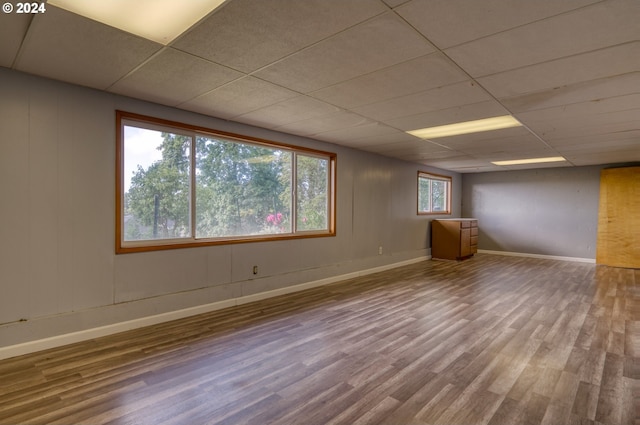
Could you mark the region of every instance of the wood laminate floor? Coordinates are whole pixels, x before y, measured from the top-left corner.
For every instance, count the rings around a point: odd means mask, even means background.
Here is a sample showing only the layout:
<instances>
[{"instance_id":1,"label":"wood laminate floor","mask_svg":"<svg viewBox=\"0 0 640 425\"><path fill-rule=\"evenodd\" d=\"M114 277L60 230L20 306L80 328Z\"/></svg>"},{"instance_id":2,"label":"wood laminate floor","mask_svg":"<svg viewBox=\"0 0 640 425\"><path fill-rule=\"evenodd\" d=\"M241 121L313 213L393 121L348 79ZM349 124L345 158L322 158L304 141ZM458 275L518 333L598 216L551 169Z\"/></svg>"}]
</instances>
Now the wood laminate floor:
<instances>
[{"instance_id":1,"label":"wood laminate floor","mask_svg":"<svg viewBox=\"0 0 640 425\"><path fill-rule=\"evenodd\" d=\"M640 270L611 268L589 264L481 254L463 263L428 261L319 288L7 360L0 362L0 424L11 424L354 424L640 424Z\"/></svg>"}]
</instances>

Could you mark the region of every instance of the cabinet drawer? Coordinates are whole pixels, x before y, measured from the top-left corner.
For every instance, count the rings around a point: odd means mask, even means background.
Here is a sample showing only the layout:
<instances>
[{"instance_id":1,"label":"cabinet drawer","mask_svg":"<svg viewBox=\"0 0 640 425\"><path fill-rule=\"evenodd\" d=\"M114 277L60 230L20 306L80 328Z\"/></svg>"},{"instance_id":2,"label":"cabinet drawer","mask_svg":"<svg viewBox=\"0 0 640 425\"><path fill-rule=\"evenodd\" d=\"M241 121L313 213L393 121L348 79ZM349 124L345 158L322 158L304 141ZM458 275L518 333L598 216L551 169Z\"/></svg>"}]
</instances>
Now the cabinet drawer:
<instances>
[{"instance_id":1,"label":"cabinet drawer","mask_svg":"<svg viewBox=\"0 0 640 425\"><path fill-rule=\"evenodd\" d=\"M473 227L469 230L471 230L471 234L472 238L474 236L478 236L478 229L477 227Z\"/></svg>"},{"instance_id":2,"label":"cabinet drawer","mask_svg":"<svg viewBox=\"0 0 640 425\"><path fill-rule=\"evenodd\" d=\"M457 257L465 257L473 254L472 245L472 239L470 235L470 228L460 230L460 248L459 253Z\"/></svg>"},{"instance_id":3,"label":"cabinet drawer","mask_svg":"<svg viewBox=\"0 0 640 425\"><path fill-rule=\"evenodd\" d=\"M478 241L478 237L476 236L471 236L470 239L470 243L473 247L473 245L477 246Z\"/></svg>"}]
</instances>

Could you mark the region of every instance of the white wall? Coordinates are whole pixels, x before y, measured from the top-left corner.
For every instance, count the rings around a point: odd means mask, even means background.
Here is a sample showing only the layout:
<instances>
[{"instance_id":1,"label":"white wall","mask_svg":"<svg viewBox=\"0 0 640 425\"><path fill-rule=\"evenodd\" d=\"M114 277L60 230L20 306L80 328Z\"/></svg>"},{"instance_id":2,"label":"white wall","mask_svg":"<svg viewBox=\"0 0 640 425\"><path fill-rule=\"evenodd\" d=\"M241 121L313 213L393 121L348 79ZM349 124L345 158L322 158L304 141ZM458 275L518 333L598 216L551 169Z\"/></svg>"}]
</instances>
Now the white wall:
<instances>
[{"instance_id":1,"label":"white wall","mask_svg":"<svg viewBox=\"0 0 640 425\"><path fill-rule=\"evenodd\" d=\"M460 216L461 175L299 137L269 131L40 78L0 68L0 241L0 347L7 346L238 297L423 257L429 254L429 219L416 214L416 174L419 169L453 176L453 216ZM338 153L337 237L239 244L120 255L114 255L115 189L115 109L123 110ZM252 274L252 265L259 265L258 277ZM383 246L383 255L378 255L378 246Z\"/></svg>"}]
</instances>

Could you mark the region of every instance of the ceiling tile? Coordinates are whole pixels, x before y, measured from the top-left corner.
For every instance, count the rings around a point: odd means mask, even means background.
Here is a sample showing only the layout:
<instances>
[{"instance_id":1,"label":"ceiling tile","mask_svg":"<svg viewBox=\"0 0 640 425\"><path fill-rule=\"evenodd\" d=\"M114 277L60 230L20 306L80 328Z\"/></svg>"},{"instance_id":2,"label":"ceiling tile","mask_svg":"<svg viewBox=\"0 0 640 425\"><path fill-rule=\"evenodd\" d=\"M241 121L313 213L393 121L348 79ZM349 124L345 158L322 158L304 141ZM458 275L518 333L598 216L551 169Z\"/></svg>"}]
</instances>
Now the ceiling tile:
<instances>
[{"instance_id":1,"label":"ceiling tile","mask_svg":"<svg viewBox=\"0 0 640 425\"><path fill-rule=\"evenodd\" d=\"M385 131L382 133L378 133L366 135L366 137L354 138L353 142L358 144L359 146L368 147L397 144L409 142L421 142L422 140L402 131L393 130L395 131Z\"/></svg>"},{"instance_id":2,"label":"ceiling tile","mask_svg":"<svg viewBox=\"0 0 640 425\"><path fill-rule=\"evenodd\" d=\"M514 97L500 99L501 103L512 112L517 114L523 112L536 110L600 99L637 93L640 92L640 72L634 72L613 77L609 77L570 85Z\"/></svg>"},{"instance_id":3,"label":"ceiling tile","mask_svg":"<svg viewBox=\"0 0 640 425\"><path fill-rule=\"evenodd\" d=\"M532 136L508 140L489 140L473 145L452 143L451 147L467 154L482 158L489 158L492 160L500 160L517 159L522 156L528 157L525 153L530 152L534 149L540 149L544 154L536 155L544 157L559 155L556 151L546 146L538 139Z\"/></svg>"},{"instance_id":4,"label":"ceiling tile","mask_svg":"<svg viewBox=\"0 0 640 425\"><path fill-rule=\"evenodd\" d=\"M522 122L532 124L542 122L549 122L559 125L573 120L586 121L590 121L597 115L604 115L608 118L611 113L635 110L640 111L640 86L637 93L608 98L600 99L548 108L530 111L517 114L517 118Z\"/></svg>"},{"instance_id":5,"label":"ceiling tile","mask_svg":"<svg viewBox=\"0 0 640 425\"><path fill-rule=\"evenodd\" d=\"M549 147L541 146L534 146L527 149L523 149L511 152L512 151L479 152L472 155L478 159L482 159L488 162L496 161L515 160L534 158L542 158L559 156L559 153L555 150Z\"/></svg>"},{"instance_id":6,"label":"ceiling tile","mask_svg":"<svg viewBox=\"0 0 640 425\"><path fill-rule=\"evenodd\" d=\"M467 75L441 53L435 53L414 59L313 92L310 95L336 105L347 108L364 105L418 92L463 81L468 79Z\"/></svg>"},{"instance_id":7,"label":"ceiling tile","mask_svg":"<svg viewBox=\"0 0 640 425\"><path fill-rule=\"evenodd\" d=\"M392 128L379 123L368 123L351 127L344 129L340 129L319 133L314 135L315 138L325 141L334 142L342 142L348 146L354 147L359 146L364 146L370 143L369 138L397 135L398 131Z\"/></svg>"},{"instance_id":8,"label":"ceiling tile","mask_svg":"<svg viewBox=\"0 0 640 425\"><path fill-rule=\"evenodd\" d=\"M234 0L229 2L171 45L176 48L244 72L251 72L286 56L387 10L385 6L376 0L308 0L300 1L278 0L263 1L245 0Z\"/></svg>"},{"instance_id":9,"label":"ceiling tile","mask_svg":"<svg viewBox=\"0 0 640 425\"><path fill-rule=\"evenodd\" d=\"M447 86L403 96L385 101L359 107L351 108L355 112L374 119L379 120L386 121L401 117L406 117L467 104L477 103L492 98L481 87L470 81L465 81Z\"/></svg>"},{"instance_id":10,"label":"ceiling tile","mask_svg":"<svg viewBox=\"0 0 640 425\"><path fill-rule=\"evenodd\" d=\"M272 128L308 119L320 117L332 114L340 111L341 109L337 107L304 95L299 95L273 104L236 117L236 120L243 122L268 128Z\"/></svg>"},{"instance_id":11,"label":"ceiling tile","mask_svg":"<svg viewBox=\"0 0 640 425\"><path fill-rule=\"evenodd\" d=\"M413 140L396 142L385 144L373 145L365 147L369 151L387 155L392 154L393 156L405 158L411 157L423 159L428 158L448 158L461 155L460 153L455 151L432 143L428 141L416 139L414 138Z\"/></svg>"},{"instance_id":12,"label":"ceiling tile","mask_svg":"<svg viewBox=\"0 0 640 425\"><path fill-rule=\"evenodd\" d=\"M590 118L579 119L561 123L555 122L536 122L528 125L531 129L542 137L546 141L550 143L557 139L561 139L571 137L588 136L595 133L603 134L610 133L619 133L640 130L640 109L632 111L622 112L603 115L595 115Z\"/></svg>"},{"instance_id":13,"label":"ceiling tile","mask_svg":"<svg viewBox=\"0 0 640 425\"><path fill-rule=\"evenodd\" d=\"M112 86L109 91L139 98L163 104L174 106L196 97L244 75L236 71L170 48L166 48L142 66Z\"/></svg>"},{"instance_id":14,"label":"ceiling tile","mask_svg":"<svg viewBox=\"0 0 640 425\"><path fill-rule=\"evenodd\" d=\"M433 139L432 142L458 151L473 155L504 152L520 152L524 150L537 149L543 149L548 147L542 141L525 128L518 127L478 133Z\"/></svg>"},{"instance_id":15,"label":"ceiling tile","mask_svg":"<svg viewBox=\"0 0 640 425\"><path fill-rule=\"evenodd\" d=\"M585 138L600 134L606 134L608 138L616 137L620 134L628 134L629 132L640 131L640 93L605 99L567 105L517 114L517 118L549 143L555 145L554 140L578 137Z\"/></svg>"},{"instance_id":16,"label":"ceiling tile","mask_svg":"<svg viewBox=\"0 0 640 425\"><path fill-rule=\"evenodd\" d=\"M181 109L186 109L192 111L223 118L230 118L247 113L283 100L297 96L297 93L261 80L251 77L245 77L227 84L208 93L193 99L180 105Z\"/></svg>"},{"instance_id":17,"label":"ceiling tile","mask_svg":"<svg viewBox=\"0 0 640 425\"><path fill-rule=\"evenodd\" d=\"M489 172L502 171L503 169L490 163L486 163L484 164L472 166L468 166L452 167L450 171L455 171L462 174L467 173L474 173Z\"/></svg>"},{"instance_id":18,"label":"ceiling tile","mask_svg":"<svg viewBox=\"0 0 640 425\"><path fill-rule=\"evenodd\" d=\"M491 93L498 98L511 97L524 94L607 77L619 75L640 70L640 42L633 42L612 47L530 66L485 77L479 78L478 82Z\"/></svg>"},{"instance_id":19,"label":"ceiling tile","mask_svg":"<svg viewBox=\"0 0 640 425\"><path fill-rule=\"evenodd\" d=\"M311 136L329 131L341 129L346 129L352 127L369 124L373 124L374 122L354 113L344 111L340 111L329 115L304 120L275 128L279 131L307 136Z\"/></svg>"},{"instance_id":20,"label":"ceiling tile","mask_svg":"<svg viewBox=\"0 0 640 425\"><path fill-rule=\"evenodd\" d=\"M510 29L571 10L599 1L600 0L541 0L529 1L495 0L470 1L466 0L414 0L398 8L397 12L440 48L446 48Z\"/></svg>"},{"instance_id":21,"label":"ceiling tile","mask_svg":"<svg viewBox=\"0 0 640 425\"><path fill-rule=\"evenodd\" d=\"M578 145L568 145L559 147L558 150L568 155L575 154L590 154L603 153L602 148L604 147L608 151L624 150L627 151L635 151L633 157L637 158L640 153L640 129L635 133L635 137L623 136L617 139L607 138L607 140L599 141L596 143L581 143Z\"/></svg>"},{"instance_id":22,"label":"ceiling tile","mask_svg":"<svg viewBox=\"0 0 640 425\"><path fill-rule=\"evenodd\" d=\"M24 44L15 66L18 70L95 88L106 89L162 48L161 45L132 35L61 9L48 4L46 14L35 15Z\"/></svg>"},{"instance_id":23,"label":"ceiling tile","mask_svg":"<svg viewBox=\"0 0 640 425\"><path fill-rule=\"evenodd\" d=\"M529 126L540 126L550 128L557 128L575 126L594 127L606 123L613 123L631 121L637 118L640 113L640 88L638 93L590 101L531 111L516 114L519 120Z\"/></svg>"},{"instance_id":24,"label":"ceiling tile","mask_svg":"<svg viewBox=\"0 0 640 425\"><path fill-rule=\"evenodd\" d=\"M391 7L396 7L410 0L383 0L385 4L386 4Z\"/></svg>"},{"instance_id":25,"label":"ceiling tile","mask_svg":"<svg viewBox=\"0 0 640 425\"><path fill-rule=\"evenodd\" d=\"M586 147L595 150L599 147L603 152L612 144L618 144L628 146L635 146L640 149L640 129L610 133L597 131L591 134L580 136L554 139L549 141L550 145L561 151L570 150L577 146L577 148Z\"/></svg>"},{"instance_id":26,"label":"ceiling tile","mask_svg":"<svg viewBox=\"0 0 640 425\"><path fill-rule=\"evenodd\" d=\"M3 40L0 44L0 66L10 68L13 63L25 36L28 28L34 15L26 14L12 14L0 13L0 40Z\"/></svg>"},{"instance_id":27,"label":"ceiling tile","mask_svg":"<svg viewBox=\"0 0 640 425\"><path fill-rule=\"evenodd\" d=\"M255 73L256 76L303 93L314 91L433 52L434 48L427 41L408 25L391 13L387 13L351 28L265 68Z\"/></svg>"},{"instance_id":28,"label":"ceiling tile","mask_svg":"<svg viewBox=\"0 0 640 425\"><path fill-rule=\"evenodd\" d=\"M574 164L579 166L601 164L624 163L634 163L640 161L640 145L633 146L621 146L611 147L604 151L601 149L589 152L582 152L578 151L574 152L566 152L564 156Z\"/></svg>"},{"instance_id":29,"label":"ceiling tile","mask_svg":"<svg viewBox=\"0 0 640 425\"><path fill-rule=\"evenodd\" d=\"M464 105L398 118L384 120L385 123L396 128L406 131L467 121L469 121L505 115L509 114L508 110L494 100L486 101Z\"/></svg>"},{"instance_id":30,"label":"ceiling tile","mask_svg":"<svg viewBox=\"0 0 640 425\"><path fill-rule=\"evenodd\" d=\"M456 154L458 155L447 158L427 158L422 160L421 162L427 165L459 172L474 172L494 170L500 169L496 166L491 164L485 159L481 159L468 155Z\"/></svg>"},{"instance_id":31,"label":"ceiling tile","mask_svg":"<svg viewBox=\"0 0 640 425\"><path fill-rule=\"evenodd\" d=\"M560 58L637 40L638 36L638 22L640 22L640 3L636 0L611 0L539 21L445 50L448 55L474 78Z\"/></svg>"}]
</instances>

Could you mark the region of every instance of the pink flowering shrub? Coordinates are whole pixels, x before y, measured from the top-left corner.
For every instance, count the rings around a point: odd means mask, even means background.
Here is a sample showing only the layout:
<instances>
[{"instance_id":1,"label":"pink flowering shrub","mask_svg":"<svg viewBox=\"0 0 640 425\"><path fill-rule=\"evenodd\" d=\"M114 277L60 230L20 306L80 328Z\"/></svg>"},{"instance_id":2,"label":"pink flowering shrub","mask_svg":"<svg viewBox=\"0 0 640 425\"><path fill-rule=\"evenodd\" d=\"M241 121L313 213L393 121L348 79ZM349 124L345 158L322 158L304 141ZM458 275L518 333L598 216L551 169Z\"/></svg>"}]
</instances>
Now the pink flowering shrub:
<instances>
[{"instance_id":1,"label":"pink flowering shrub","mask_svg":"<svg viewBox=\"0 0 640 425\"><path fill-rule=\"evenodd\" d=\"M283 217L282 213L277 212L279 213L273 214L269 214L266 219L267 223L271 225L278 225L283 222Z\"/></svg>"},{"instance_id":2,"label":"pink flowering shrub","mask_svg":"<svg viewBox=\"0 0 640 425\"><path fill-rule=\"evenodd\" d=\"M266 223L265 229L264 229L266 233L285 233L290 231L287 218L283 213L278 212L278 213L269 214L265 219Z\"/></svg>"}]
</instances>

